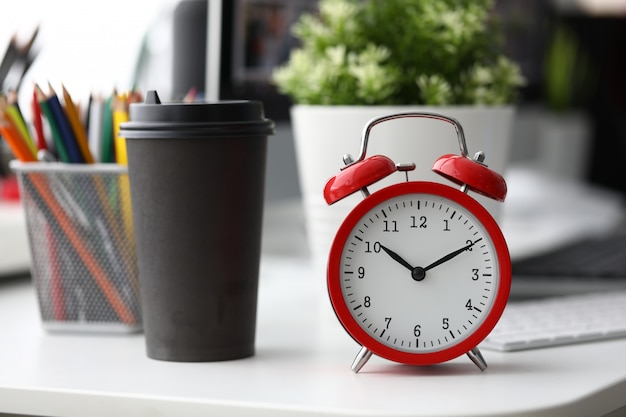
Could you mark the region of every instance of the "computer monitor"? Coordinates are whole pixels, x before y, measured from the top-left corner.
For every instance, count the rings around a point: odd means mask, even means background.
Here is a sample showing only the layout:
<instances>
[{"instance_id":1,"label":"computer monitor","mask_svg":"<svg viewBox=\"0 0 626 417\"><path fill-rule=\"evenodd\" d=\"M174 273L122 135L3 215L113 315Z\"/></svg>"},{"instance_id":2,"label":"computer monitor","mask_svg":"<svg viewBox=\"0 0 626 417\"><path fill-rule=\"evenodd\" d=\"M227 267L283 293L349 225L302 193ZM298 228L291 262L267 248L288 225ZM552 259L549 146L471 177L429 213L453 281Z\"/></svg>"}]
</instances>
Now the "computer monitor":
<instances>
[{"instance_id":1,"label":"computer monitor","mask_svg":"<svg viewBox=\"0 0 626 417\"><path fill-rule=\"evenodd\" d=\"M267 116L278 121L287 119L291 103L288 97L279 93L271 81L271 73L275 67L286 61L290 50L297 43L290 31L292 25L303 12L314 11L317 7L318 0L183 0L176 7L173 23L174 34L172 96L181 99L191 88L197 88L208 100L243 99L259 100L263 102Z\"/></svg>"}]
</instances>

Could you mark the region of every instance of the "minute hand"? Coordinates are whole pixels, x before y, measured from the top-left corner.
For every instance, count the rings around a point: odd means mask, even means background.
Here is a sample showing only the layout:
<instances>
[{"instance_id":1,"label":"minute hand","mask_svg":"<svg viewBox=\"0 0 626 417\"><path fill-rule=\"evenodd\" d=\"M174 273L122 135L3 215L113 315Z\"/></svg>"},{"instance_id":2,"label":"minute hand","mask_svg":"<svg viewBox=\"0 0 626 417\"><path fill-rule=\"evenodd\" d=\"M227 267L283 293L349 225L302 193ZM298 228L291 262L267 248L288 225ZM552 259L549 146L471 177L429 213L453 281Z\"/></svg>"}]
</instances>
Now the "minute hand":
<instances>
[{"instance_id":1,"label":"minute hand","mask_svg":"<svg viewBox=\"0 0 626 417\"><path fill-rule=\"evenodd\" d=\"M448 254L434 262L424 268L424 271L427 271L450 260L469 249L475 244L483 239L479 237L479 239L455 251Z\"/></svg>"}]
</instances>

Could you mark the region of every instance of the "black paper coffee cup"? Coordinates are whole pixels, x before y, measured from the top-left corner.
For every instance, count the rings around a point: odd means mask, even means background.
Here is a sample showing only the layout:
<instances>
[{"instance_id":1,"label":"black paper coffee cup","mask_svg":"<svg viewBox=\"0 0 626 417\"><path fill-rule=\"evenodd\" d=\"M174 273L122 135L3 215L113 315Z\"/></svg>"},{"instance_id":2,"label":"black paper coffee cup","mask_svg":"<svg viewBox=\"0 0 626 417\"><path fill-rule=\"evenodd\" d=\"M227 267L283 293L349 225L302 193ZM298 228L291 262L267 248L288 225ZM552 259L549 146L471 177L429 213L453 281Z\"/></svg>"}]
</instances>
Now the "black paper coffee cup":
<instances>
[{"instance_id":1,"label":"black paper coffee cup","mask_svg":"<svg viewBox=\"0 0 626 417\"><path fill-rule=\"evenodd\" d=\"M133 218L137 251L143 323L148 358L173 361L214 361L235 359L254 355L258 281L261 245L267 137L273 133L274 123L264 117L262 103L251 101L227 101L211 103L161 103L156 92L148 92L144 103L130 105L129 121L121 125L120 136L126 138Z\"/></svg>"}]
</instances>

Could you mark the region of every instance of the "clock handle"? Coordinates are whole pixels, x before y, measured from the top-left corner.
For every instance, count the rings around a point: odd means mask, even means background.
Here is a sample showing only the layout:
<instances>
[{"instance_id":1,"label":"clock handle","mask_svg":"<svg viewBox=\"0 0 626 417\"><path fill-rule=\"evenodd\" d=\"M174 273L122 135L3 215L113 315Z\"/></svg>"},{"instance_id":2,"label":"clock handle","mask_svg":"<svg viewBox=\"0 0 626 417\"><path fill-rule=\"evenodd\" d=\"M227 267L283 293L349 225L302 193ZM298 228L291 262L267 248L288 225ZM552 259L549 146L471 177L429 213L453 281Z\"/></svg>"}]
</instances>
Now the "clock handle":
<instances>
[{"instance_id":1,"label":"clock handle","mask_svg":"<svg viewBox=\"0 0 626 417\"><path fill-rule=\"evenodd\" d=\"M466 353L468 354L467 355L474 364L479 368L481 372L487 369L487 364L478 347L476 347Z\"/></svg>"},{"instance_id":2,"label":"clock handle","mask_svg":"<svg viewBox=\"0 0 626 417\"><path fill-rule=\"evenodd\" d=\"M355 358L351 367L352 372L358 373L371 357L372 355L372 351L371 351L365 347L362 347L359 352Z\"/></svg>"},{"instance_id":3,"label":"clock handle","mask_svg":"<svg viewBox=\"0 0 626 417\"><path fill-rule=\"evenodd\" d=\"M363 129L359 155L357 159L346 163L346 167L341 169L344 169L351 165L364 160L366 155L369 138L371 130L377 125L384 122L397 119L406 118L425 118L443 121L449 123L455 128L462 157L468 157L468 152L464 132L460 123L455 119L438 113L420 112L406 112L377 117L370 120Z\"/></svg>"}]
</instances>

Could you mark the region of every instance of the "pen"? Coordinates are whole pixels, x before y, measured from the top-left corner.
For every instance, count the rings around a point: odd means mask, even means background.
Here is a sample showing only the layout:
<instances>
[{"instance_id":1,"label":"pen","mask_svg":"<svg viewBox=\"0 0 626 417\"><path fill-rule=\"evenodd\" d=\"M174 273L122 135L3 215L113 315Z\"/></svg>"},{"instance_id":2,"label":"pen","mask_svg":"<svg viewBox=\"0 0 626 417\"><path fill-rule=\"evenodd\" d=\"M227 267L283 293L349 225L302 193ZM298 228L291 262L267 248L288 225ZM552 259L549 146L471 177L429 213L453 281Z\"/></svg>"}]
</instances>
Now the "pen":
<instances>
[{"instance_id":1,"label":"pen","mask_svg":"<svg viewBox=\"0 0 626 417\"><path fill-rule=\"evenodd\" d=\"M94 160L102 162L102 157L103 143L102 139L103 109L103 102L102 97L98 96L92 98L90 101L88 131L88 140L90 149L93 156Z\"/></svg>"},{"instance_id":2,"label":"pen","mask_svg":"<svg viewBox=\"0 0 626 417\"><path fill-rule=\"evenodd\" d=\"M0 89L8 90L9 89L18 89L22 81L24 75L29 68L37 53L32 51L33 46L39 30L38 26L24 46L18 46L17 41L17 35L13 35L3 58L0 64Z\"/></svg>"}]
</instances>

